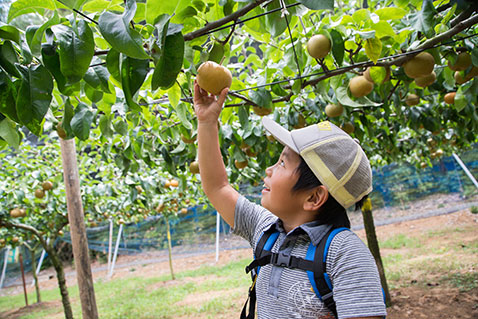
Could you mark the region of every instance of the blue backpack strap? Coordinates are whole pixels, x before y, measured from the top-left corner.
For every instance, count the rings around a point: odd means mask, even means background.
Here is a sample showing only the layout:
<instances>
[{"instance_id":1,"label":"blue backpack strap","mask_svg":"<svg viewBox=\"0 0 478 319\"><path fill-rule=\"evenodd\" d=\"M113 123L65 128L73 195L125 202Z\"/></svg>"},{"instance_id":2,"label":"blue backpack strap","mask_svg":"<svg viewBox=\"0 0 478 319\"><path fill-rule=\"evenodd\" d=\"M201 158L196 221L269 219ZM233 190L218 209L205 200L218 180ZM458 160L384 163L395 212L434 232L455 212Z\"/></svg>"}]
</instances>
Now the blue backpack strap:
<instances>
[{"instance_id":1,"label":"blue backpack strap","mask_svg":"<svg viewBox=\"0 0 478 319\"><path fill-rule=\"evenodd\" d=\"M331 229L326 233L317 246L310 243L305 259L314 262L313 270L308 270L307 274L313 290L319 299L323 301L327 308L337 317L336 307L332 291L333 289L331 281L326 271L326 259L330 245L335 235L344 230L348 230L348 228L343 227L341 228Z\"/></svg>"},{"instance_id":2,"label":"blue backpack strap","mask_svg":"<svg viewBox=\"0 0 478 319\"><path fill-rule=\"evenodd\" d=\"M270 252L279 235L279 231L275 231L270 233L265 241L265 242L259 253L255 259L259 259L265 252ZM258 275L261 267L262 266L258 266L256 272ZM258 252L258 247L256 247L256 252ZM264 232L263 235L260 237L264 236Z\"/></svg>"},{"instance_id":3,"label":"blue backpack strap","mask_svg":"<svg viewBox=\"0 0 478 319\"><path fill-rule=\"evenodd\" d=\"M249 289L249 293L248 298L245 303L242 310L240 318L243 319L255 319L255 311L256 297L255 286L260 267L263 264L269 264L271 255L271 250L279 235L279 232L271 227L270 229L262 233L259 239L255 249L254 256L254 261L249 264L246 268L246 273L249 273L251 270L252 284ZM246 310L249 308L249 311Z\"/></svg>"}]
</instances>

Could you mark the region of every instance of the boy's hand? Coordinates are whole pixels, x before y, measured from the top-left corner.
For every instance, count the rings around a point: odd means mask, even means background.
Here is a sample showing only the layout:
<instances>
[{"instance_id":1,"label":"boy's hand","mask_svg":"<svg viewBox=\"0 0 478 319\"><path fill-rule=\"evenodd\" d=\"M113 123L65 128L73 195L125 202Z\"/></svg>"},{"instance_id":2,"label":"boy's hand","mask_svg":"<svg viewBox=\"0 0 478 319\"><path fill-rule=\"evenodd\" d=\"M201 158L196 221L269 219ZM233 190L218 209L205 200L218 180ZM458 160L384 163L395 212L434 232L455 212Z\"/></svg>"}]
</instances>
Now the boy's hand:
<instances>
[{"instance_id":1,"label":"boy's hand","mask_svg":"<svg viewBox=\"0 0 478 319\"><path fill-rule=\"evenodd\" d=\"M198 122L207 123L211 123L216 124L217 122L228 92L230 88L224 88L221 92L217 98L213 95L209 95L206 91L200 88L196 81L194 84L194 110L197 116Z\"/></svg>"}]
</instances>

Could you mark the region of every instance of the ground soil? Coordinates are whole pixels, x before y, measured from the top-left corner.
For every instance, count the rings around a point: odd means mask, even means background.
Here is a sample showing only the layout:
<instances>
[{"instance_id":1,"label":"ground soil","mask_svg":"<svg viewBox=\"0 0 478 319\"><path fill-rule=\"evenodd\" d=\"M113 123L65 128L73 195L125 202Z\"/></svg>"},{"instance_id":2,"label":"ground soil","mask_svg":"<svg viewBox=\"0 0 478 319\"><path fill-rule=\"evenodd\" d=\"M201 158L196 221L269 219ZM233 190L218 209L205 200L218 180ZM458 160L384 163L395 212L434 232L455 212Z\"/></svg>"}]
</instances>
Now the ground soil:
<instances>
[{"instance_id":1,"label":"ground soil","mask_svg":"<svg viewBox=\"0 0 478 319\"><path fill-rule=\"evenodd\" d=\"M401 283L401 288L394 288L390 291L393 304L388 310L387 318L396 319L428 318L426 319L478 318L478 287L466 291L443 285L434 281L440 274L430 274L423 276L421 284L417 284L417 280ZM398 234L407 234L407 236L415 236L430 231L436 231L463 226L478 225L478 216L471 213L466 209L454 213L426 218L407 221L376 227L378 240L384 240ZM176 256L174 260L174 272L197 269L202 266L209 265L213 266L224 265L236 260L242 260L251 256L250 249L221 250L219 261L215 262L215 253L210 253L188 256L187 263L184 256ZM155 277L169 274L169 265L167 261L162 261L149 263L147 256L142 260L138 261L138 256L135 257L136 263L132 264L131 256L118 257L117 266L113 278L125 278L134 276ZM36 310L59 306L60 301L39 304L31 306L0 313L0 318L11 319L16 319L25 314ZM180 302L185 305L197 306L215 297L213 292L207 294L201 293L191 295ZM452 238L445 236L443 244L459 241L473 243L478 242L478 229L475 233L462 235L455 232ZM40 275L41 290L58 286L53 272L46 271ZM102 280L107 277L105 265L94 262L92 266L95 281ZM20 286L0 290L1 295L19 294L23 291ZM69 286L76 284L73 268L67 267L67 282ZM231 313L227 314L224 318L234 318L238 317L240 309L231 309ZM478 276L478 257L472 268L467 270ZM208 280L207 276L202 277L184 278L179 281L189 280L200 281ZM355 232L365 241L365 234L362 229ZM159 283L162 285L177 284L178 280ZM383 250L381 255L386 255L387 251ZM236 290L230 294L237 294ZM62 317L60 313L58 318Z\"/></svg>"}]
</instances>

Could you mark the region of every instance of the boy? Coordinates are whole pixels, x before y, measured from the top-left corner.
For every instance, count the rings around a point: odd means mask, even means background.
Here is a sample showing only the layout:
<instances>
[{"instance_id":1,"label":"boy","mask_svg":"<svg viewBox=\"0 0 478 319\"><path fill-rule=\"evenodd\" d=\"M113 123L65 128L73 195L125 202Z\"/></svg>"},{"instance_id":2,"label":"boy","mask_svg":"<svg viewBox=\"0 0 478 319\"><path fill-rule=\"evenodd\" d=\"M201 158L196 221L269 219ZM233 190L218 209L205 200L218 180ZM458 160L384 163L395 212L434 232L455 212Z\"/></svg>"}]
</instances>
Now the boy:
<instances>
[{"instance_id":1,"label":"boy","mask_svg":"<svg viewBox=\"0 0 478 319\"><path fill-rule=\"evenodd\" d=\"M250 202L229 185L219 146L217 121L228 92L226 87L217 98L204 91L195 82L194 95L194 107L198 122L198 155L202 185L206 196L228 224L232 227L234 232L248 240L254 249L262 233L272 227L279 231L279 236L272 248L272 252L278 252L303 258L311 241L315 246L331 228L351 227L345 209L358 202L371 191L371 171L369 162L359 145L347 134L328 121L289 132L270 119L263 117L263 125L273 136L285 146L277 164L267 168L260 206ZM326 269L333 284L333 292L338 318L382 318L386 313L377 269L369 250L352 231L343 231L336 235L331 243L327 257ZM305 271L268 264L261 267L255 286L257 297L257 318L334 318L333 314L314 293Z\"/></svg>"}]
</instances>

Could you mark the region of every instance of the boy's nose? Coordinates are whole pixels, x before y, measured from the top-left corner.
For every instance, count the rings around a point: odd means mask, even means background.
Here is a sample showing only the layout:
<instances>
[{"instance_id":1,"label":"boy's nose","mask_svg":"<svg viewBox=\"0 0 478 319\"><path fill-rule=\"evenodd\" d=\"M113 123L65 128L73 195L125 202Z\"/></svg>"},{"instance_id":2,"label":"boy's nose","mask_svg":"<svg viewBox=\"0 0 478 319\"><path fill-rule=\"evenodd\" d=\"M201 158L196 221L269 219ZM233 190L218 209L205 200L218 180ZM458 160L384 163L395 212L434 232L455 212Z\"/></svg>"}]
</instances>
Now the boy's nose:
<instances>
[{"instance_id":1,"label":"boy's nose","mask_svg":"<svg viewBox=\"0 0 478 319\"><path fill-rule=\"evenodd\" d=\"M266 175L267 176L271 176L272 172L272 170L273 166L269 166L271 167L267 167L265 171Z\"/></svg>"}]
</instances>

